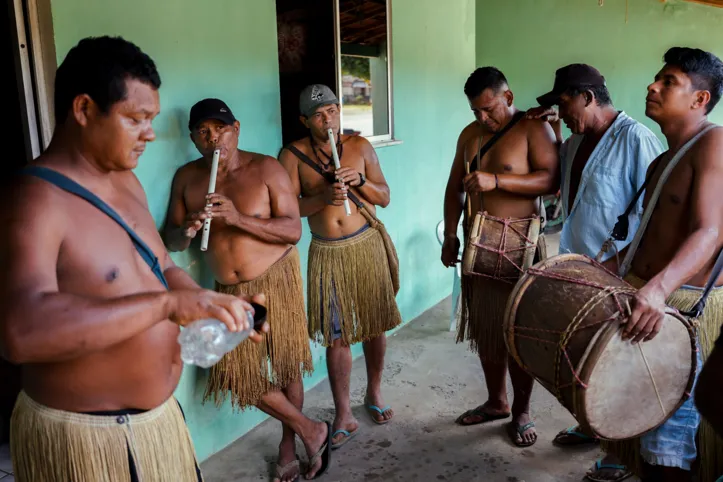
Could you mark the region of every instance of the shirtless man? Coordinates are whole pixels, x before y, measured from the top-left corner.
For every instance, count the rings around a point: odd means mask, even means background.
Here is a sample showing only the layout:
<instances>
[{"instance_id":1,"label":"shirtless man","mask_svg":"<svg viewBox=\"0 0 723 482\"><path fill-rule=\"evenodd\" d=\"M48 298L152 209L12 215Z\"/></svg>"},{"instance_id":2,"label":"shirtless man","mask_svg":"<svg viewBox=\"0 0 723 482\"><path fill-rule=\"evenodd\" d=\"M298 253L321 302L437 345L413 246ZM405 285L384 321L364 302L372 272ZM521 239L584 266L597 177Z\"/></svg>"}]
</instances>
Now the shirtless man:
<instances>
[{"instance_id":1,"label":"shirtless man","mask_svg":"<svg viewBox=\"0 0 723 482\"><path fill-rule=\"evenodd\" d=\"M204 318L219 318L233 331L249 328L247 313L252 305L233 296L203 290L169 258L150 213L143 188L133 172L147 143L156 139L151 123L160 110L158 89L161 83L154 62L134 45L120 38L85 38L66 55L55 76L56 129L49 148L17 182L2 204L3 233L0 242L2 265L0 316L0 355L23 368L23 388L12 415L11 448L15 478L20 482L124 482L141 480L194 482L202 479L181 410L172 395L181 374L179 326ZM88 201L66 191L74 185L104 201L129 227L125 228ZM126 229L135 230L135 245ZM252 340L262 340L252 332Z\"/></svg>"},{"instance_id":2,"label":"shirtless man","mask_svg":"<svg viewBox=\"0 0 723 482\"><path fill-rule=\"evenodd\" d=\"M266 294L270 329L261 346L243 342L211 369L205 399L213 398L220 405L231 392L232 404L242 410L253 405L282 422L283 434L279 450L275 481L287 482L298 480L300 470L295 447L296 433L301 437L311 461L306 476L310 479L325 472L329 465L329 428L325 423L311 420L302 414L304 394L301 372L312 373L312 362L307 331L299 256L295 245L301 237L301 224L297 200L286 172L276 159L260 154L238 150L239 122L225 103L217 99L204 99L191 108L189 125L190 137L202 157L181 167L174 178L165 234L167 246L173 251L182 251L188 248L206 219L213 219L205 259L215 275L217 291L238 295L260 291ZM215 194L207 195L213 154L216 149L220 151Z\"/></svg>"},{"instance_id":3,"label":"shirtless man","mask_svg":"<svg viewBox=\"0 0 723 482\"><path fill-rule=\"evenodd\" d=\"M474 213L483 209L491 215L499 217L526 218L538 214L536 197L556 191L558 179L558 154L553 131L548 123L524 118L511 128L482 158L481 163L472 162L480 149L496 133L500 131L517 116L522 115L513 104L514 97L502 72L492 66L477 69L469 78L464 90L477 121L483 126L481 136L472 138L466 145L464 156L457 159L451 170L445 198L449 204L445 206L445 239L442 250L442 262L447 266L455 265L460 242L456 235L462 192L467 191ZM508 358L502 332L504 308L512 286L502 282L481 277L463 276L463 312L457 341L469 340L472 347L477 350L481 360L490 399L482 405L461 415L456 421L463 425L472 425L510 417L506 389ZM529 446L535 443L537 436L529 414L529 404L534 380L514 362L509 362L509 369L514 389L513 418L508 427L510 438L517 446ZM470 160L472 173L465 175L464 159Z\"/></svg>"},{"instance_id":4,"label":"shirtless man","mask_svg":"<svg viewBox=\"0 0 723 482\"><path fill-rule=\"evenodd\" d=\"M573 133L560 148L561 173L561 194L564 222L560 240L560 253L575 253L595 258L608 239L613 228L645 181L648 166L664 149L658 138L645 126L614 107L603 76L596 68L584 64L573 64L557 69L553 91L537 98L542 107L528 110L528 117L547 119L556 131L561 142L560 118ZM628 217L628 234L607 249L600 260L605 261L627 246L638 228L642 211L642 198ZM585 434L578 425L561 431L554 439L554 444L568 446L599 443L598 439ZM630 472L613 460L607 459L595 464L590 474L594 477L622 477Z\"/></svg>"},{"instance_id":5,"label":"shirtless man","mask_svg":"<svg viewBox=\"0 0 723 482\"><path fill-rule=\"evenodd\" d=\"M639 229L636 238L642 236L638 250L633 250L636 240L625 250L625 258L618 270L630 283L639 288L632 303L632 313L624 330L624 338L636 343L647 341L657 334L663 321L666 303L680 310L690 310L700 297L702 288L711 276L712 268L723 245L723 198L720 194L720 187L723 183L723 129L709 122L707 117L723 95L723 62L712 54L701 50L675 47L664 55L665 65L648 88L646 115L658 123L668 142L669 150L652 163L649 170L652 176L645 195L644 206L653 210L648 227ZM662 480L681 482L692 480L690 470L696 458L696 437L700 420L692 397L661 427L630 444L604 444L608 450L619 455L638 453L646 463L656 467ZM698 319L700 349L704 361L711 352L723 318L723 289L712 290L706 309ZM723 443L704 422L700 427L700 481L710 482L723 472ZM651 202L651 196L665 167L672 161L678 151L691 141L692 145L680 160L664 183L658 200ZM623 460L628 466L636 468L638 460ZM721 286L723 279L720 275L714 285ZM609 264L615 269L615 260L611 259Z\"/></svg>"},{"instance_id":6,"label":"shirtless man","mask_svg":"<svg viewBox=\"0 0 723 482\"><path fill-rule=\"evenodd\" d=\"M309 137L294 142L282 151L279 159L291 177L294 192L299 198L301 217L307 217L313 237L309 252L308 271L308 311L310 336L327 347L327 364L336 412L333 428L333 448L339 448L355 436L360 426L351 411L350 400L351 344L363 342L367 372L366 409L375 423L384 424L390 422L395 412L383 402L381 387L386 341L385 332L401 324L401 317L395 299L395 292L398 288L398 262L390 239L384 237L386 233L375 217L376 206L386 207L390 201L390 193L375 151L364 137L340 135L339 101L326 85L310 85L300 95L300 120L309 130ZM334 132L341 168L335 172L328 129ZM349 202L351 216L345 214L344 200ZM351 199L353 195L365 208L360 210Z\"/></svg>"}]
</instances>

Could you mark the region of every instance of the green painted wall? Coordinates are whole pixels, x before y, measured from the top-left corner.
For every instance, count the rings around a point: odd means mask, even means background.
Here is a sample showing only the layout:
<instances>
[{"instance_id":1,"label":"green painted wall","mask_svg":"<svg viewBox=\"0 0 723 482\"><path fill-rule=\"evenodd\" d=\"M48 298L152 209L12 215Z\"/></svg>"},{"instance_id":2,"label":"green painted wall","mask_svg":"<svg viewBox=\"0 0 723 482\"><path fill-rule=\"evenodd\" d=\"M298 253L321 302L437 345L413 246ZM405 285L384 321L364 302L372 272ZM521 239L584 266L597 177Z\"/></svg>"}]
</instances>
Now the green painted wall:
<instances>
[{"instance_id":1,"label":"green painted wall","mask_svg":"<svg viewBox=\"0 0 723 482\"><path fill-rule=\"evenodd\" d=\"M477 0L476 58L478 66L493 65L501 69L508 78L520 108L536 106L535 98L552 89L555 69L571 63L582 62L595 66L605 75L614 104L661 136L658 126L644 115L646 88L663 65L662 58L666 50L673 46L697 47L709 51L723 58L723 9L675 0L669 0L664 4L656 0L606 0L601 8L596 0ZM719 105L711 116L711 120L723 124L723 106Z\"/></svg>"},{"instance_id":2,"label":"green painted wall","mask_svg":"<svg viewBox=\"0 0 723 482\"><path fill-rule=\"evenodd\" d=\"M187 114L192 103L206 96L224 97L242 124L240 147L276 156L281 142L275 10L274 0L215 0L212 6L192 0L93 0L52 0L58 62L78 40L89 35L118 34L136 43L155 59L163 80L161 95L162 113L154 124L158 138L147 150L136 171L148 194L151 210L159 226L163 222L173 175L176 168L196 155L187 135ZM402 285L398 300L405 321L409 321L451 293L452 273L441 267L435 228L442 215L443 192L458 132L471 119L461 87L475 65L475 0L393 0L393 65L395 130L403 144L381 148L377 151L392 191L392 205L379 213L395 241L400 256ZM233 415L228 404L220 409L199 404L205 381L204 371L187 366L176 394L184 408L199 456L202 460L221 449L264 419L256 410ZM194 254L183 253L172 258L208 286L209 275ZM313 346L316 374L305 382L308 389L326 376L324 350ZM310 236L306 226L300 245L304 273ZM440 331L448 325L446 320L440 322Z\"/></svg>"}]
</instances>

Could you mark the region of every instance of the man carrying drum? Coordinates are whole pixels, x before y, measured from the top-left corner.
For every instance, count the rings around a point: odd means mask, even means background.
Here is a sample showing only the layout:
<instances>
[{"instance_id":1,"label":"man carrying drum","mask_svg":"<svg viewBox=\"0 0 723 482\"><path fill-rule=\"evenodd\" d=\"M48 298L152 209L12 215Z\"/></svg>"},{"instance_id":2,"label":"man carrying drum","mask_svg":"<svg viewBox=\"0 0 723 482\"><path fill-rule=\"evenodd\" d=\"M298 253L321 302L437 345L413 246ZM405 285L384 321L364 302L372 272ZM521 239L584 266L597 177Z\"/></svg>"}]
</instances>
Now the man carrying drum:
<instances>
[{"instance_id":1,"label":"man carrying drum","mask_svg":"<svg viewBox=\"0 0 723 482\"><path fill-rule=\"evenodd\" d=\"M528 117L547 119L560 136L560 118L573 133L562 145L560 150L561 170L561 197L564 220L560 241L560 254L573 253L595 258L608 237L620 214L624 212L644 182L648 166L664 150L661 142L647 127L614 107L603 76L596 68L584 64L574 64L558 69L552 91L538 98L541 107L528 111ZM554 444L567 446L597 443L598 439L582 432L578 425L562 431L554 438ZM641 198L628 218L630 230L628 238L617 242L605 252L601 260L605 261L627 246L638 227L642 210ZM596 464L591 474L594 478L619 477L630 473L612 460L605 460ZM559 111L551 106L559 106Z\"/></svg>"},{"instance_id":2,"label":"man carrying drum","mask_svg":"<svg viewBox=\"0 0 723 482\"><path fill-rule=\"evenodd\" d=\"M307 477L312 478L325 472L329 465L329 428L322 422L310 419L302 413L304 394L302 373L312 373L312 362L307 330L299 256L296 245L302 233L298 206L288 175L275 158L238 149L240 125L227 105L219 99L204 99L192 106L189 123L190 137L202 157L179 168L174 179L165 233L167 246L174 251L186 250L203 226L204 219L212 219L206 258L214 274L217 291L237 295L262 291L266 295L270 330L260 345L243 342L210 369L205 398L220 404L230 395L233 406L243 409L255 406L283 423L283 435L279 448L275 482L287 482L299 479L300 469L296 453L296 434L300 436L310 460ZM207 194L215 152L218 151L216 190L213 194Z\"/></svg>"},{"instance_id":3,"label":"man carrying drum","mask_svg":"<svg viewBox=\"0 0 723 482\"><path fill-rule=\"evenodd\" d=\"M702 291L707 282L717 287L723 284L719 271L714 268L723 244L723 197L719 194L723 181L723 129L708 121L707 116L723 96L723 62L712 54L698 49L675 47L664 55L665 65L648 88L645 114L659 124L670 148L651 165L644 201L645 210L639 229L631 243L622 254L620 267L613 257L608 263L637 288L630 317L622 335L634 344L652 339L660 330L666 304L687 313L699 323L699 343L703 361L711 354L723 317L723 288L713 288L706 306L701 306ZM642 473L643 461L659 470L664 481L691 481L691 467L696 458L696 435L701 420L691 397L664 425L640 438L622 443L603 444L603 448L618 455L636 473ZM706 422L700 426L700 482L711 482L723 472L723 442Z\"/></svg>"},{"instance_id":4,"label":"man carrying drum","mask_svg":"<svg viewBox=\"0 0 723 482\"><path fill-rule=\"evenodd\" d=\"M466 143L463 159L456 159L450 173L447 190L453 193L468 192L471 212L485 211L487 215L507 221L539 219L537 197L557 191L558 155L553 131L548 123L523 118L524 114L513 105L514 96L503 73L493 67L484 67L476 70L467 80L464 90L481 130ZM510 417L506 388L508 357L502 329L505 306L513 285L508 281L486 276L465 276L463 280L463 305L457 341L467 340L480 357L490 398L484 404L461 415L456 422L462 425L473 425ZM514 393L512 412L513 420L508 426L510 439L519 447L530 446L536 442L537 435L529 413L529 405L534 379L513 362L509 364ZM446 196L445 215L445 239L442 250L442 261L447 267L456 264L459 244L456 234L460 211L458 197ZM470 230L468 217L465 230ZM465 176L466 165L470 173Z\"/></svg>"}]
</instances>

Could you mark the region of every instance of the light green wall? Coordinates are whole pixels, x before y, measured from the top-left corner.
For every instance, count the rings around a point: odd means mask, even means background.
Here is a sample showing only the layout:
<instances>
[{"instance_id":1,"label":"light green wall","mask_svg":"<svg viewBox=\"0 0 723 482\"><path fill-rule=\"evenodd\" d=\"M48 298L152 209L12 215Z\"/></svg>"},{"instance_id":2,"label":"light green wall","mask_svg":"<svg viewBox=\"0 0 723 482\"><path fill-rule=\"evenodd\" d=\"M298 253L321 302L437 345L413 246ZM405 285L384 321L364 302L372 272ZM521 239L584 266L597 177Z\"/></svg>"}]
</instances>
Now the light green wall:
<instances>
[{"instance_id":1,"label":"light green wall","mask_svg":"<svg viewBox=\"0 0 723 482\"><path fill-rule=\"evenodd\" d=\"M614 104L661 135L658 126L644 115L646 89L662 66L662 58L666 50L673 46L695 47L710 51L723 59L723 9L675 0L669 0L664 4L657 0L629 0L626 24L626 0L606 0L601 8L596 0L477 0L477 21L476 54L478 66L493 65L501 69L508 78L520 109L538 105L534 98L552 89L555 69L571 63L587 63L599 69L606 78ZM723 106L719 105L711 116L711 120L723 124Z\"/></svg>"},{"instance_id":2,"label":"light green wall","mask_svg":"<svg viewBox=\"0 0 723 482\"><path fill-rule=\"evenodd\" d=\"M156 60L164 84L160 89L162 112L154 124L159 139L148 147L136 171L147 193L152 213L159 227L165 215L172 176L176 168L196 155L187 135L188 110L195 101L208 96L225 98L242 124L240 147L276 156L281 142L275 10L274 0L214 0L213 5L192 0L93 0L52 0L58 62L79 39L92 35L120 35L136 43ZM441 267L435 226L442 216L443 192L458 132L470 119L461 86L475 65L474 0L393 0L393 64L395 131L403 144L377 149L392 195L391 206L379 213L396 243L401 263L401 290L397 299L405 322L412 319L451 293L452 273ZM176 394L184 408L199 456L202 460L231 442L264 419L257 411L234 415L227 404L219 410L199 404L206 377L202 371L187 366ZM208 275L195 255L185 253L172 256L179 266L186 267L198 279L208 284ZM313 346L316 374L305 382L308 388L327 376L323 349ZM306 269L306 254L310 238L306 225L300 245L304 274Z\"/></svg>"}]
</instances>

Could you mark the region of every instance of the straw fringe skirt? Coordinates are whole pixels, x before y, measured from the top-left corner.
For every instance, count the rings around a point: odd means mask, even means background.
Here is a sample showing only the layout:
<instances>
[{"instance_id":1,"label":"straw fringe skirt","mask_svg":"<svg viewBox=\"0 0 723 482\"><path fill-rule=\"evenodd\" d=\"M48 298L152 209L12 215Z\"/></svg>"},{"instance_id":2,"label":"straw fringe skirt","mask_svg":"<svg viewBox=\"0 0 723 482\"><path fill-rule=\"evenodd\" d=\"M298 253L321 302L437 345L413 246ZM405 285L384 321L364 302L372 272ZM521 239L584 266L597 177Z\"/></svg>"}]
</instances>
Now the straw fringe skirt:
<instances>
[{"instance_id":1,"label":"straw fringe skirt","mask_svg":"<svg viewBox=\"0 0 723 482\"><path fill-rule=\"evenodd\" d=\"M198 482L195 452L178 403L172 398L157 408L137 415L117 416L88 415L52 409L35 402L24 392L20 393L11 420L11 449L15 478L19 482L131 482L129 453L133 460L140 482Z\"/></svg>"},{"instance_id":2,"label":"straw fringe skirt","mask_svg":"<svg viewBox=\"0 0 723 482\"><path fill-rule=\"evenodd\" d=\"M508 357L508 353L504 338L503 324L507 302L515 285L483 276L463 275L461 280L462 288L462 305L457 326L457 343L468 341L471 350L479 354L482 360L497 363L504 363ZM535 262L546 259L547 255L545 238L540 234Z\"/></svg>"},{"instance_id":3,"label":"straw fringe skirt","mask_svg":"<svg viewBox=\"0 0 723 482\"><path fill-rule=\"evenodd\" d=\"M400 325L402 320L396 302L388 258L383 238L379 231L370 227L357 235L342 240L327 240L314 237L310 246L308 268L308 313L310 338L328 347L333 343L331 314L335 311L340 320L342 341L347 345L371 340Z\"/></svg>"},{"instance_id":4,"label":"straw fringe skirt","mask_svg":"<svg viewBox=\"0 0 723 482\"><path fill-rule=\"evenodd\" d=\"M703 419L698 431L698 444L699 482L714 482L723 472L723 438L717 435L713 428ZM718 288L711 291L704 313L699 319L698 337L702 353L704 364L713 349L723 321L723 289ZM619 457L626 466L637 475L642 473L643 461L640 455L640 442L638 438L621 442L602 442L602 449ZM667 301L668 305L677 309L685 311L690 310L700 298L701 294L698 290L680 289L672 294ZM631 274L626 277L626 281L638 288L643 287L646 282Z\"/></svg>"},{"instance_id":5,"label":"straw fringe skirt","mask_svg":"<svg viewBox=\"0 0 723 482\"><path fill-rule=\"evenodd\" d=\"M262 275L254 280L231 286L216 285L216 291L235 295L265 293L267 302L267 318L270 328L263 342L258 345L246 340L233 351L227 354L215 365L211 367L204 400L213 399L216 405L221 405L230 393L232 406L242 410L255 405L269 391L280 390L300 379L302 375L312 373L313 365L307 332L299 254L296 247L292 247Z\"/></svg>"}]
</instances>

